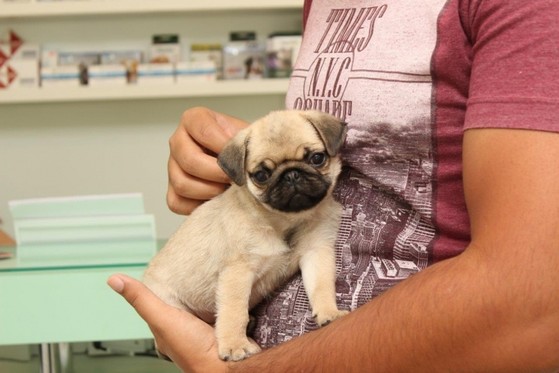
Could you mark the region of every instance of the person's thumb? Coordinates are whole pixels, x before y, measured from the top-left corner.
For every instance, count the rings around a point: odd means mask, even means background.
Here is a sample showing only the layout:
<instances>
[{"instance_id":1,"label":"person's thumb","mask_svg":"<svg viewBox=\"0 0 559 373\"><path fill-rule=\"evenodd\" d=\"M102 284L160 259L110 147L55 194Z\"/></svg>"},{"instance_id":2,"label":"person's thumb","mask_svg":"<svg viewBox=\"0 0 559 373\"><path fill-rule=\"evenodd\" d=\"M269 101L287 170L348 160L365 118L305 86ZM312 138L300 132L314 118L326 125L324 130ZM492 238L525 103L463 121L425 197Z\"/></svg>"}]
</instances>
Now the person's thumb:
<instances>
[{"instance_id":1,"label":"person's thumb","mask_svg":"<svg viewBox=\"0 0 559 373\"><path fill-rule=\"evenodd\" d=\"M155 322L157 316L161 311L162 308L168 307L165 303L143 284L139 281L123 274L114 274L108 278L107 283L113 290L123 296L125 299L148 324Z\"/></svg>"}]
</instances>

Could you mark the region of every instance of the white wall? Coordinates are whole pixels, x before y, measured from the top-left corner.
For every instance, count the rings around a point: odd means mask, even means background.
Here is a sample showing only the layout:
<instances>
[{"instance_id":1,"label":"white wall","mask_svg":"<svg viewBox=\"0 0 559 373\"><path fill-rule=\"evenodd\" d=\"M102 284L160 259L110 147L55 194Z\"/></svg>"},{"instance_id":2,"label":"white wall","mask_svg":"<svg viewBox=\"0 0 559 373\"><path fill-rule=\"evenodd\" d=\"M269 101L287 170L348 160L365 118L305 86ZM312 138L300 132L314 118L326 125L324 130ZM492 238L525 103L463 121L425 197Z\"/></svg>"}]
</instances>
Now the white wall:
<instances>
[{"instance_id":1,"label":"white wall","mask_svg":"<svg viewBox=\"0 0 559 373\"><path fill-rule=\"evenodd\" d=\"M168 139L176 127L182 111L190 106L205 105L250 120L255 119L268 111L283 107L283 96L217 99L134 101L106 103L83 103L27 105L14 105L0 108L0 216L4 221L3 229L13 235L7 203L10 199L108 193L143 192L147 212L155 214L158 236L164 238L174 231L182 219L169 212L165 203L167 180L166 166L168 155Z\"/></svg>"}]
</instances>

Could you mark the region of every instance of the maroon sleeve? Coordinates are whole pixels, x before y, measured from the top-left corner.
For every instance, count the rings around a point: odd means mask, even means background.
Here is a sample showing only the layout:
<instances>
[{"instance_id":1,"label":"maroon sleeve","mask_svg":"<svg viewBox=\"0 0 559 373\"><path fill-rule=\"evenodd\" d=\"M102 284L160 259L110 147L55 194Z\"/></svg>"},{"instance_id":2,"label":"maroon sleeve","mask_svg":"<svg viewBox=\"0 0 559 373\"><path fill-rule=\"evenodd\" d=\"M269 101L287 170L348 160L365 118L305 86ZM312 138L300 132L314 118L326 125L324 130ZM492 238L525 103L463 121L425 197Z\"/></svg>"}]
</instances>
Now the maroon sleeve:
<instances>
[{"instance_id":1,"label":"maroon sleeve","mask_svg":"<svg viewBox=\"0 0 559 373\"><path fill-rule=\"evenodd\" d=\"M462 16L464 27L473 45L470 90L465 128L491 127L532 129L559 132L559 22L559 0L543 0L523 2L507 0L495 1L472 0L462 2Z\"/></svg>"}]
</instances>

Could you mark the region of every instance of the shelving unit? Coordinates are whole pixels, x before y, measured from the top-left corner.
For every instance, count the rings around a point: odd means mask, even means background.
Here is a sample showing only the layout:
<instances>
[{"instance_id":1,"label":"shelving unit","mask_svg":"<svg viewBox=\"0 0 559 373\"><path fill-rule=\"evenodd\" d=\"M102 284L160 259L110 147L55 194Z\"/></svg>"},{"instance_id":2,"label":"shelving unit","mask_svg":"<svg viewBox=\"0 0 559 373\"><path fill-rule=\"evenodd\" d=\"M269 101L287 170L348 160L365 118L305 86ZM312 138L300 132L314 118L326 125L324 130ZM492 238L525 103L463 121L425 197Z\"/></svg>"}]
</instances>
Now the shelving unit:
<instances>
[{"instance_id":1,"label":"shelving unit","mask_svg":"<svg viewBox=\"0 0 559 373\"><path fill-rule=\"evenodd\" d=\"M79 17L102 19L106 16L116 15L121 17L147 14L162 17L166 14L183 14L191 17L198 12L218 12L243 11L243 15L256 11L295 10L302 7L303 0L239 0L235 1L225 0L188 1L184 0L97 0L91 1L39 2L33 1L26 3L0 3L0 20L33 22L33 20L72 19ZM219 97L257 95L278 95L286 92L288 84L287 79L265 79L250 81L220 81L203 83L197 82L183 84L146 86L142 85L99 87L90 86L80 87L45 87L25 89L12 89L0 90L0 105L44 103L57 103L83 101L103 101L195 97Z\"/></svg>"},{"instance_id":2,"label":"shelving unit","mask_svg":"<svg viewBox=\"0 0 559 373\"><path fill-rule=\"evenodd\" d=\"M271 9L292 9L302 7L302 0L238 0L234 1L226 0L209 0L199 1L177 0L99 0L84 2L41 2L19 3L0 3L0 18L21 18L67 16L81 16L99 14L126 14L205 11L240 10Z\"/></svg>"}]
</instances>

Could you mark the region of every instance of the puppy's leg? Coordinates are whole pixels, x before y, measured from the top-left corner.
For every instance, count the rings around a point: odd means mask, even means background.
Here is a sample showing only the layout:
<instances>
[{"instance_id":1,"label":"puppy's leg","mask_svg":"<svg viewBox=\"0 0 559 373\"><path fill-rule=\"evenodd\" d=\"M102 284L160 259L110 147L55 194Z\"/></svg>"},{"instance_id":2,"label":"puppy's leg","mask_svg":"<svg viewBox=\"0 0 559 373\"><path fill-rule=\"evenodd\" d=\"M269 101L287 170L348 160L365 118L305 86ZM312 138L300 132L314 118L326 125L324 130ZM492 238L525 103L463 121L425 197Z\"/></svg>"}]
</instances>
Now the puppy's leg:
<instances>
[{"instance_id":1,"label":"puppy's leg","mask_svg":"<svg viewBox=\"0 0 559 373\"><path fill-rule=\"evenodd\" d=\"M335 259L332 248L324 245L306 251L302 256L300 260L300 265L304 286L308 296L315 320L319 326L323 326L340 317L348 313L348 311L338 310L336 303L335 280Z\"/></svg>"},{"instance_id":2,"label":"puppy's leg","mask_svg":"<svg viewBox=\"0 0 559 373\"><path fill-rule=\"evenodd\" d=\"M248 308L250 296L255 275L248 267L242 264L238 264L225 268L219 277L217 293L217 304L216 333L219 355L222 360L231 360L236 361L241 360L260 351L260 347L254 342L248 339L246 334L246 330L249 320Z\"/></svg>"}]
</instances>

